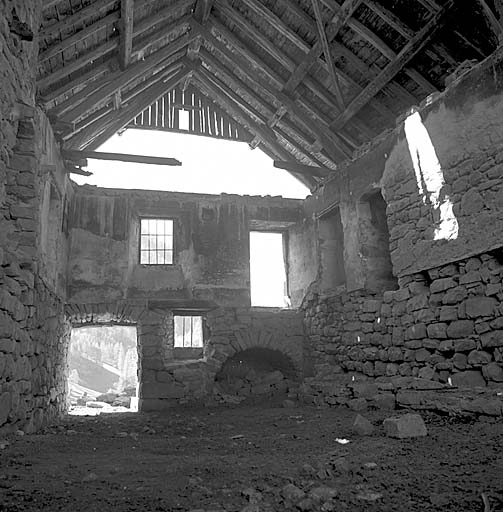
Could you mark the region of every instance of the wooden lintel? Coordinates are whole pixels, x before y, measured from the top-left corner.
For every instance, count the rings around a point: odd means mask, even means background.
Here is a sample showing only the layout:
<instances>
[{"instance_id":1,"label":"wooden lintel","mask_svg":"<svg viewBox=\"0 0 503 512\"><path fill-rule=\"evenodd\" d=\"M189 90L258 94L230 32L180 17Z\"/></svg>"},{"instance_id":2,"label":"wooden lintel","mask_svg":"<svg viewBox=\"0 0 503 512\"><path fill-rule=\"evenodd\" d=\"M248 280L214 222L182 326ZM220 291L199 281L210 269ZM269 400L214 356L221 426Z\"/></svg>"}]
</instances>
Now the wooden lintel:
<instances>
[{"instance_id":1,"label":"wooden lintel","mask_svg":"<svg viewBox=\"0 0 503 512\"><path fill-rule=\"evenodd\" d=\"M160 157L142 155L115 153L111 153L82 150L62 150L62 154L63 158L71 160L76 159L90 159L107 160L136 163L156 165L178 166L182 165L180 161L174 158Z\"/></svg>"},{"instance_id":2,"label":"wooden lintel","mask_svg":"<svg viewBox=\"0 0 503 512\"><path fill-rule=\"evenodd\" d=\"M321 167L314 166L302 164L292 161L282 161L274 160L272 165L276 168L283 169L288 171L297 173L309 176L322 177L322 178L327 176L331 173L328 169Z\"/></svg>"},{"instance_id":3,"label":"wooden lintel","mask_svg":"<svg viewBox=\"0 0 503 512\"><path fill-rule=\"evenodd\" d=\"M128 67L131 57L133 34L134 4L134 0L121 0L120 31L119 61L121 69L124 70Z\"/></svg>"},{"instance_id":4,"label":"wooden lintel","mask_svg":"<svg viewBox=\"0 0 503 512\"><path fill-rule=\"evenodd\" d=\"M336 128L341 128L348 121L382 89L404 66L408 62L430 41L435 34L443 25L447 18L446 14L454 4L454 0L448 0L443 6L427 23L404 47L392 62L379 73L350 103L342 114L331 123L331 127Z\"/></svg>"},{"instance_id":5,"label":"wooden lintel","mask_svg":"<svg viewBox=\"0 0 503 512\"><path fill-rule=\"evenodd\" d=\"M329 44L325 30L319 0L312 0L313 9L314 9L318 32L326 63L328 67L329 73L334 90L339 110L343 111L344 105L344 99L335 67L330 50Z\"/></svg>"}]
</instances>

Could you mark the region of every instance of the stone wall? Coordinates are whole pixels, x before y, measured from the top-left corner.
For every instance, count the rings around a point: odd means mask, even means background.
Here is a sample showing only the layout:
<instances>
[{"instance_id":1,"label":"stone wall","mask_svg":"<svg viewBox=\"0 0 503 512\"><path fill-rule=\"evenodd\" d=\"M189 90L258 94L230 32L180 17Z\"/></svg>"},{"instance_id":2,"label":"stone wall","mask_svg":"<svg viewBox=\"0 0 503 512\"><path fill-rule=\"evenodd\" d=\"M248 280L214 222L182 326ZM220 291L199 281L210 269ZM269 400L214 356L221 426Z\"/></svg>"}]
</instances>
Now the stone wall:
<instances>
[{"instance_id":1,"label":"stone wall","mask_svg":"<svg viewBox=\"0 0 503 512\"><path fill-rule=\"evenodd\" d=\"M126 298L140 298L170 300L179 308L183 301L198 300L209 301L219 305L250 306L249 281L249 229L286 229L301 217L301 201L280 198L239 196L223 194L219 196L168 192L113 190L85 186L76 188L76 197L72 204L71 227L71 253L69 265L68 301L78 303L106 302ZM173 218L175 257L174 265L139 265L139 226L141 217Z\"/></svg>"},{"instance_id":2,"label":"stone wall","mask_svg":"<svg viewBox=\"0 0 503 512\"><path fill-rule=\"evenodd\" d=\"M356 408L369 405L393 407L396 401L401 406L421 406L436 409L472 411L473 407L463 393L449 399L432 396L432 390L445 390L485 388L490 395L496 395L503 387L503 252L501 249L406 277L400 280L400 290L373 295L363 291L329 296L311 295L305 303L306 325L313 355L316 377L307 380L303 392L308 401L333 404L348 404ZM487 406L492 415L503 414L503 402ZM354 383L376 382L362 392Z\"/></svg>"},{"instance_id":3,"label":"stone wall","mask_svg":"<svg viewBox=\"0 0 503 512\"><path fill-rule=\"evenodd\" d=\"M88 304L84 305L70 304L66 305L66 313L72 325L127 324L137 325L139 361L139 406L142 411L165 409L177 404L198 401L212 402L216 375L227 359L238 353L251 348L267 348L279 351L293 364L298 382L310 372L309 359L305 357L305 340L302 314L298 311L267 308L218 308L203 314L206 334L202 355L197 350L192 357L177 360L173 355L173 310L159 307L147 301L120 301L113 303Z\"/></svg>"},{"instance_id":4,"label":"stone wall","mask_svg":"<svg viewBox=\"0 0 503 512\"><path fill-rule=\"evenodd\" d=\"M64 273L64 250L60 261L54 252L50 257L47 243L44 260L41 247L48 240L43 226L44 192L52 182L55 188L66 182L59 163L53 160L55 153L47 147L55 144L45 116L35 106L35 81L37 46L37 36L40 2L6 0L0 4L0 74L1 78L0 101L0 432L8 432L20 429L30 432L49 422L65 410L66 372L66 340L69 330L64 318L62 291L64 283L57 284L56 276ZM57 229L52 234L54 246L62 235ZM64 186L58 200L63 204L65 191ZM49 269L49 259L54 262Z\"/></svg>"},{"instance_id":5,"label":"stone wall","mask_svg":"<svg viewBox=\"0 0 503 512\"><path fill-rule=\"evenodd\" d=\"M302 392L309 402L337 404L347 403L356 408L370 405L435 407L449 411L463 409L502 414L502 405L491 400L503 385L502 329L503 321L502 269L503 227L503 145L501 141L503 103L500 84L503 73L502 55L501 51L456 81L443 93L429 99L403 117L394 131L386 133L360 152L355 159L341 166L340 173L321 186L305 203L307 230L314 234L317 271L302 304L316 374L307 380ZM339 241L338 250L343 250L346 281L334 287L326 277L337 256L330 253L332 237L325 227L335 212L340 216L344 235ZM463 393L478 388L490 396L485 404L474 405ZM382 197L388 206L384 215Z\"/></svg>"}]
</instances>

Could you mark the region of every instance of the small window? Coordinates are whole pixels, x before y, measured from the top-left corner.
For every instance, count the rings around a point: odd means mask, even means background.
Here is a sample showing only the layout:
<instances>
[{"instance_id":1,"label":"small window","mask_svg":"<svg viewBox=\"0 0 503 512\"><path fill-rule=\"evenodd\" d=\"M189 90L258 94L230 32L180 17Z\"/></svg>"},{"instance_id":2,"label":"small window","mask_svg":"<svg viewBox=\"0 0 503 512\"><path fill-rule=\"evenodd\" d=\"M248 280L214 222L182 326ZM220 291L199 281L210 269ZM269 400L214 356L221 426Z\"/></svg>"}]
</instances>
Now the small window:
<instances>
[{"instance_id":1,"label":"small window","mask_svg":"<svg viewBox=\"0 0 503 512\"><path fill-rule=\"evenodd\" d=\"M140 264L173 264L173 219L141 219L140 224Z\"/></svg>"},{"instance_id":2,"label":"small window","mask_svg":"<svg viewBox=\"0 0 503 512\"><path fill-rule=\"evenodd\" d=\"M203 337L202 316L174 316L174 348L203 348Z\"/></svg>"}]
</instances>

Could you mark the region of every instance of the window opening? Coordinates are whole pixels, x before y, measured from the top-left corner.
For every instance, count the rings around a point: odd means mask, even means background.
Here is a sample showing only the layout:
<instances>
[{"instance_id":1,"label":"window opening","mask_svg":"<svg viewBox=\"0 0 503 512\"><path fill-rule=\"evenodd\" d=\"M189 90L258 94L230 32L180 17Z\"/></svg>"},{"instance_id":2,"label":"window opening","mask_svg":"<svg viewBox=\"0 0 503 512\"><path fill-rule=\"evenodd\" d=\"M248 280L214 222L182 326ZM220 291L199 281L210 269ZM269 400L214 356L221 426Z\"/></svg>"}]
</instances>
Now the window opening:
<instances>
[{"instance_id":1,"label":"window opening","mask_svg":"<svg viewBox=\"0 0 503 512\"><path fill-rule=\"evenodd\" d=\"M173 219L140 219L140 264L173 264Z\"/></svg>"},{"instance_id":2,"label":"window opening","mask_svg":"<svg viewBox=\"0 0 503 512\"><path fill-rule=\"evenodd\" d=\"M190 113L188 110L184 110L180 109L179 112L179 124L178 129L188 131L190 127L189 119L190 115Z\"/></svg>"},{"instance_id":3,"label":"window opening","mask_svg":"<svg viewBox=\"0 0 503 512\"><path fill-rule=\"evenodd\" d=\"M251 306L276 307L289 307L290 303L288 295L285 250L284 238L283 233L275 232L268 232L250 231L250 272Z\"/></svg>"},{"instance_id":4,"label":"window opening","mask_svg":"<svg viewBox=\"0 0 503 512\"><path fill-rule=\"evenodd\" d=\"M69 413L75 415L96 415L102 413L137 411L138 407L137 391L138 387L138 355L136 326L89 326L72 329L69 347L68 362L68 384L70 408Z\"/></svg>"},{"instance_id":5,"label":"window opening","mask_svg":"<svg viewBox=\"0 0 503 512\"><path fill-rule=\"evenodd\" d=\"M174 348L203 348L203 333L202 316L178 316L174 315Z\"/></svg>"}]
</instances>

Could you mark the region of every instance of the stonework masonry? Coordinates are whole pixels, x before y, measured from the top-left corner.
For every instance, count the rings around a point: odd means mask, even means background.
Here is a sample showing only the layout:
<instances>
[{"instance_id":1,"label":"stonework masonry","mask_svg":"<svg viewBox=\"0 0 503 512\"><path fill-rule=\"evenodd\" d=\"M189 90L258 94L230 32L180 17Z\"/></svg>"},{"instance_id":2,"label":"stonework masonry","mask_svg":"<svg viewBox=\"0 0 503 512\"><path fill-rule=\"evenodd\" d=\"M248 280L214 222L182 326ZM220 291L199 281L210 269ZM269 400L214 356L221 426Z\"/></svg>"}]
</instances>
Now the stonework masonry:
<instances>
[{"instance_id":1,"label":"stonework masonry","mask_svg":"<svg viewBox=\"0 0 503 512\"><path fill-rule=\"evenodd\" d=\"M279 351L294 368L299 397L316 405L347 405L354 409L407 407L497 416L503 413L503 147L502 54L500 50L399 120L396 127L362 148L304 201L280 198L103 189L77 185L68 178L58 141L45 114L36 106L35 87L41 2L6 0L0 3L0 346L0 432L34 432L66 412L67 351L71 326L123 323L137 326L141 410L158 410L195 400L205 402L215 397L215 377L228 359L252 348ZM249 234L250 230L284 231L291 310L250 308ZM176 241L173 265L139 265L139 227L141 217L173 218ZM173 315L181 312L205 317L205 348L179 356L173 346Z\"/></svg>"}]
</instances>

